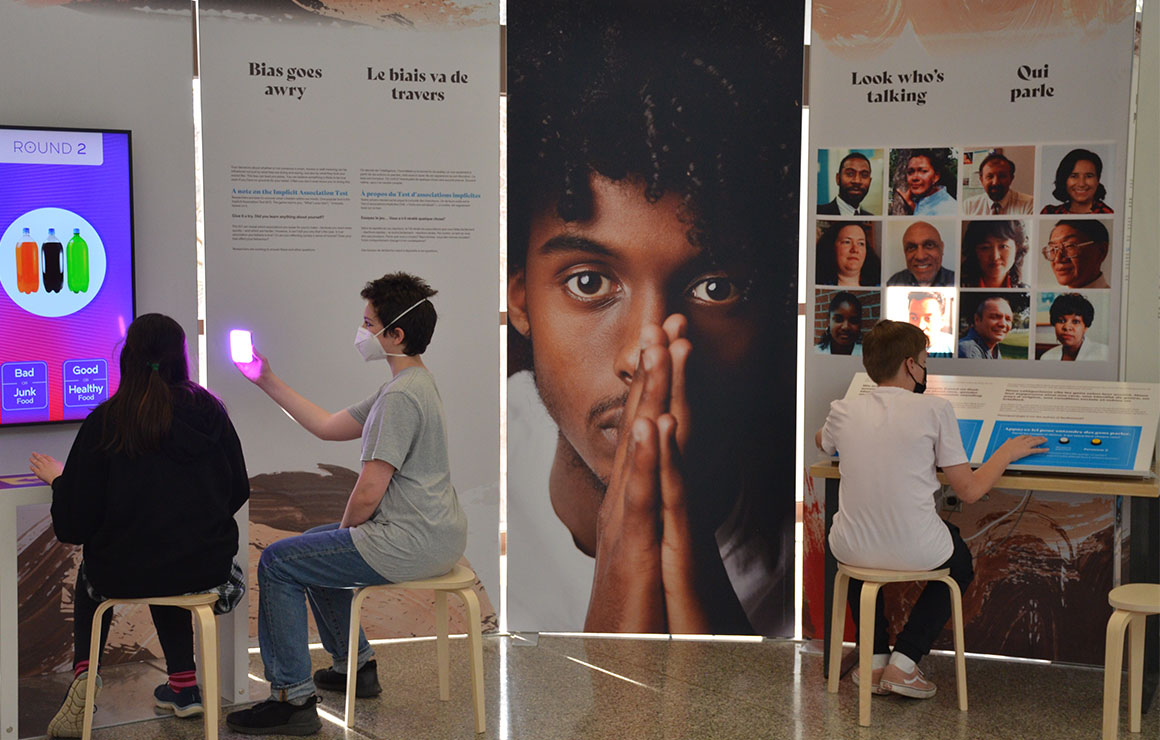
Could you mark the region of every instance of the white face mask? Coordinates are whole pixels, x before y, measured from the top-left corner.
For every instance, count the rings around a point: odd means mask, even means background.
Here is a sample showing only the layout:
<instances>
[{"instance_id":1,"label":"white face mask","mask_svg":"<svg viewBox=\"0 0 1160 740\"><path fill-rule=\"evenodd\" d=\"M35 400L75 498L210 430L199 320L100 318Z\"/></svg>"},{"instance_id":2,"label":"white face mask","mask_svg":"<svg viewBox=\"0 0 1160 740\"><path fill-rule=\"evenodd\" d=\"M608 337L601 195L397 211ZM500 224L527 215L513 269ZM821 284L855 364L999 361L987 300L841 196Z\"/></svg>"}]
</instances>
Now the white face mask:
<instances>
[{"instance_id":1,"label":"white face mask","mask_svg":"<svg viewBox=\"0 0 1160 740\"><path fill-rule=\"evenodd\" d=\"M386 352L378 338L386 329L427 299L423 298L405 310L388 323L378 333L371 333L364 325L358 328L354 342L355 347L366 362L384 359L390 356L408 356L404 353L390 353Z\"/></svg>"}]
</instances>

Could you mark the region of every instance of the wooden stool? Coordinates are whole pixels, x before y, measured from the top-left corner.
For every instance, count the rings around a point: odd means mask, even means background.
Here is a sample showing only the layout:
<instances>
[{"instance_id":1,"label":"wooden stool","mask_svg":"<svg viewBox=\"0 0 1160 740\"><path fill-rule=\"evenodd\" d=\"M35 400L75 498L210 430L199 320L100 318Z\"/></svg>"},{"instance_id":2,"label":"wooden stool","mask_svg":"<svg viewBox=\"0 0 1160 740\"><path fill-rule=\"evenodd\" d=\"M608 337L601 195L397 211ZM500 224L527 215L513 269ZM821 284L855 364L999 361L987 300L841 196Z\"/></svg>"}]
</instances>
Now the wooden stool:
<instances>
[{"instance_id":1,"label":"wooden stool","mask_svg":"<svg viewBox=\"0 0 1160 740\"><path fill-rule=\"evenodd\" d=\"M1142 687L1146 616L1160 614L1160 584L1139 583L1122 585L1109 592L1109 604L1116 609L1108 620L1106 635L1103 722L1103 740L1115 740L1118 732L1121 671L1125 632L1129 635L1129 688L1130 732L1141 733Z\"/></svg>"},{"instance_id":2,"label":"wooden stool","mask_svg":"<svg viewBox=\"0 0 1160 740\"><path fill-rule=\"evenodd\" d=\"M470 652L471 682L476 734L485 731L484 687L483 678L480 605L472 587L477 577L472 569L457 563L450 572L441 576L427 579L359 588L353 593L348 648L346 700L344 724L347 728L351 727L354 711L360 617L361 603L371 591L381 589L433 590L435 594L436 618L436 641L440 700L449 701L449 628L447 594L454 593L462 600L467 610L467 630Z\"/></svg>"},{"instance_id":3,"label":"wooden stool","mask_svg":"<svg viewBox=\"0 0 1160 740\"><path fill-rule=\"evenodd\" d=\"M125 599L108 599L100 603L94 614L91 630L91 644L86 689L82 740L90 740L93 721L95 687L101 648L100 638L102 617L105 611L117 605L149 605L179 607L191 611L195 617L200 636L201 668L204 685L202 689L206 740L217 740L220 708L218 661L218 646L215 616L211 607L220 599L216 592L192 595Z\"/></svg>"},{"instance_id":4,"label":"wooden stool","mask_svg":"<svg viewBox=\"0 0 1160 740\"><path fill-rule=\"evenodd\" d=\"M848 587L850 578L863 581L860 602L860 628L858 637L860 682L859 689L859 725L869 727L871 711L872 663L876 602L879 589L884 583L921 581L941 581L947 584L951 594L956 658L956 675L960 711L967 711L967 695L961 594L958 584L949 575L949 568L930 571L899 571L857 567L839 563L834 585L833 609L831 619L829 666L827 689L829 693L838 693Z\"/></svg>"}]
</instances>

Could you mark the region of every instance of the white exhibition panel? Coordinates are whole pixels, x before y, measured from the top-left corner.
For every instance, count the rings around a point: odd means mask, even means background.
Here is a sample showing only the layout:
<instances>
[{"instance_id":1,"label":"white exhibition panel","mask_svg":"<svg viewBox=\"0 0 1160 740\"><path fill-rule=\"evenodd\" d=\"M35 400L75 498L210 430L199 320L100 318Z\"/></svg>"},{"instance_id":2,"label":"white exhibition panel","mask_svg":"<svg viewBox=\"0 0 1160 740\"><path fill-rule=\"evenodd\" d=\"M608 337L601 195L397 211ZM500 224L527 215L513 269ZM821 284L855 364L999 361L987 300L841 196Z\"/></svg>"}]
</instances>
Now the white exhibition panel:
<instances>
[{"instance_id":1,"label":"white exhibition panel","mask_svg":"<svg viewBox=\"0 0 1160 740\"><path fill-rule=\"evenodd\" d=\"M1087 391L1105 387L1118 408L1132 402L1113 387L1089 381L1119 381L1122 328L1134 315L1121 315L1127 289L1127 177L1135 2L1116 0L1088 13L1033 16L986 4L955 9L913 3L891 15L885 7L836 0L814 8L809 71L810 142L807 205L804 439L822 426L831 400L841 398L864 377L860 351L843 357L818 344L829 326L842 331L840 310L850 312L838 294L851 292L862 306L861 337L881 318L917 322L908 315L909 291L938 293L944 317L930 337L950 353L927 359L930 393L965 382L984 396L1010 394L986 420L955 407L977 438L971 462L985 458L993 428L1054 431L1055 445L1074 452L1079 433L1043 427L1040 423L1115 426L1124 422L1090 417ZM989 289L963 284L963 236L969 221L1018 220L1026 236L1022 284ZM938 216L893 214L891 153L914 148L948 149L956 201ZM1073 288L1058 282L1042 252L1058 219L1100 221L1111 234L1100 283ZM867 223L871 247L882 263L882 271L865 285L848 288L822 276L816 242L830 221ZM1075 541L1086 540L1109 566L1086 564L1085 583L1094 588L1110 577L1112 504L1094 497L1073 496L1044 506L1044 515ZM1099 153L1110 212L1093 215L1048 214L1057 166L1073 148ZM944 244L942 266L956 273L947 287L887 287L890 278L907 269L902 244L907 227L924 220L938 230ZM1018 165L1010 189L1033 197L1029 214L972 215L964 202L981 191L978 171L983 157L998 149ZM1008 299L1015 320L997 359L958 357L958 344L972 327L974 305L995 292ZM1090 350L1107 347L1073 362L1057 361L1059 337L1049 318L1049 308L1062 293L1078 292L1095 307L1095 319L1086 337ZM853 149L869 154L873 179L864 202L869 215L837 216L817 212L835 196L838 159ZM824 548L822 488L806 488L805 501L806 614L819 613L820 575L810 569ZM1065 655L1045 641L1011 646L986 624L986 609L975 626L985 638L974 650L1089 662L1091 656ZM1154 445L1155 417L1128 421L1142 430L1126 472L1148 470ZM988 514L986 504L950 514L967 537ZM1085 452L1107 457L1117 444L1104 430L1084 436ZM1039 548L1056 548L1055 535L1022 522ZM1013 469L1095 472L1082 465L1014 465ZM982 592L1012 575L983 570L978 585ZM1077 409L1045 420L1052 397ZM1043 388L1077 389L1069 400L1041 392ZM1153 319L1155 299L1138 302ZM821 623L807 619L806 635ZM1042 594L1052 604L1064 597Z\"/></svg>"},{"instance_id":2,"label":"white exhibition panel","mask_svg":"<svg viewBox=\"0 0 1160 740\"><path fill-rule=\"evenodd\" d=\"M453 482L470 521L467 557L498 605L499 337L497 292L499 153L498 9L485 4L476 21L410 30L315 21L262 23L210 10L203 3L200 29L206 232L207 365L210 387L225 400L242 440L251 477L269 473L321 474L319 462L358 471L359 442L324 443L304 431L240 374L229 359L229 331L246 328L279 377L321 407L334 412L371 396L390 376L386 362L364 363L352 344L365 304L358 294L367 281L400 269L424 278L439 292L432 300L440 319L424 360L436 378L447 416Z\"/></svg>"}]
</instances>

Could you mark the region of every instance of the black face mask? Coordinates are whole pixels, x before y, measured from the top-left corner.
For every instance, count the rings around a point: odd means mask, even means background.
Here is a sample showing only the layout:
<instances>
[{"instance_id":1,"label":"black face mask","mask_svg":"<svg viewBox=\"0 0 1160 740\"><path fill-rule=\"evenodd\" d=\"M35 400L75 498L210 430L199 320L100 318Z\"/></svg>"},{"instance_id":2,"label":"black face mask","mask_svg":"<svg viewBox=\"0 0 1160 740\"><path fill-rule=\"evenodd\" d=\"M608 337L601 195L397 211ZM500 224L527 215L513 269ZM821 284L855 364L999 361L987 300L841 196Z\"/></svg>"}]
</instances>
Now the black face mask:
<instances>
[{"instance_id":1,"label":"black face mask","mask_svg":"<svg viewBox=\"0 0 1160 740\"><path fill-rule=\"evenodd\" d=\"M926 382L927 378L927 371L925 366L920 366L923 370L923 380L920 382L911 375L908 368L908 374L915 383L913 390L914 393L921 394L926 390L927 386Z\"/></svg>"}]
</instances>

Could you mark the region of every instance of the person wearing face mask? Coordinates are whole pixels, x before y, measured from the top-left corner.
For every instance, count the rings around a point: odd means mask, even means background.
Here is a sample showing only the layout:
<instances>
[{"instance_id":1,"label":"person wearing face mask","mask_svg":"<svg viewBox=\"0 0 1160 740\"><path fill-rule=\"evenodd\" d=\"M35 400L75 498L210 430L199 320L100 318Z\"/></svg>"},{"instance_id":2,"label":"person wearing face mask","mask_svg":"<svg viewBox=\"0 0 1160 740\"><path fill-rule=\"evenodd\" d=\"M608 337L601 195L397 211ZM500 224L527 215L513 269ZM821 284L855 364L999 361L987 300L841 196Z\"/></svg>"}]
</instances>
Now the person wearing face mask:
<instances>
[{"instance_id":1,"label":"person wearing face mask","mask_svg":"<svg viewBox=\"0 0 1160 740\"><path fill-rule=\"evenodd\" d=\"M348 628L351 602L349 588L422 579L446 573L464 555L468 522L451 481L444 413L434 378L422 360L438 318L430 299L436 292L421 279L399 271L367 283L361 294L366 304L354 346L365 361L386 360L391 374L381 388L362 402L332 414L303 397L273 373L266 358L255 350L255 360L237 367L305 429L323 440L362 440L362 468L340 523L325 525L272 544L263 552L258 568L260 649L271 688L270 699L226 717L230 728L243 734L312 734L320 729L315 688L344 691ZM372 648L360 632L356 696L375 696L381 692ZM323 646L333 657L334 667L311 672L305 603L310 602Z\"/></svg>"},{"instance_id":2,"label":"person wearing face mask","mask_svg":"<svg viewBox=\"0 0 1160 740\"><path fill-rule=\"evenodd\" d=\"M1007 440L976 471L970 468L952 405L945 399L920 394L926 389L927 339L922 330L908 323L882 320L864 337L863 365L878 387L866 395L833 401L824 426L815 433L815 444L828 455L839 454L841 505L834 518L828 541L836 560L849 565L896 570L929 570L946 568L964 592L974 577L971 555L956 526L939 518L933 496L939 487L935 467L941 467L957 496L968 504L982 498L1011 463L1030 454L1047 452L1045 437L1021 436ZM936 693L936 684L926 679L918 665L951 615L950 594L941 584L927 585L915 604L891 652L881 593L876 606L872 690L876 694L894 693L915 698L929 698ZM850 580L848 600L855 624L859 623L861 581ZM852 677L856 686L862 680L856 668Z\"/></svg>"}]
</instances>

